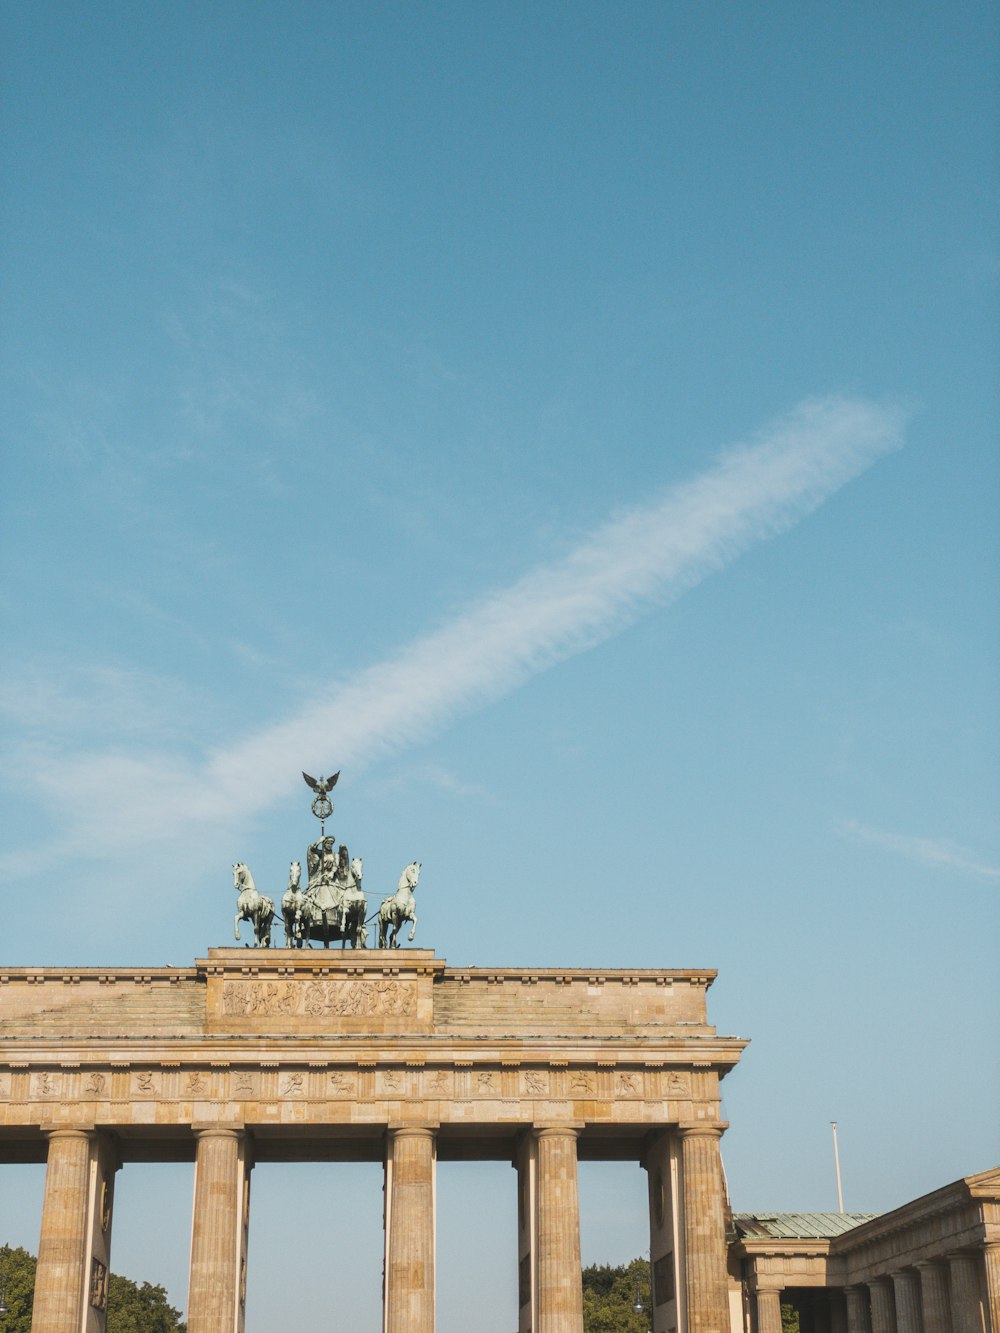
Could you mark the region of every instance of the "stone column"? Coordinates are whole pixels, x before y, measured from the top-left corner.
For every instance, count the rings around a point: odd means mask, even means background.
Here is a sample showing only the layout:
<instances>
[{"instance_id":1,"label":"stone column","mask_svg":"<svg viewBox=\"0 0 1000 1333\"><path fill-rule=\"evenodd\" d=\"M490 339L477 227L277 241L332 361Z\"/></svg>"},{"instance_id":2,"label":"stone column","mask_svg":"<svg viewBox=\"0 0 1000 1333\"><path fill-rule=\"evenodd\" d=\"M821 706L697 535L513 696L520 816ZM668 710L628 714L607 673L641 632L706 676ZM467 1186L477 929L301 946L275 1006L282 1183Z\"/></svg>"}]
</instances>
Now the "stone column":
<instances>
[{"instance_id":1,"label":"stone column","mask_svg":"<svg viewBox=\"0 0 1000 1333\"><path fill-rule=\"evenodd\" d=\"M1000 1333L1000 1242L986 1242L984 1254L987 1308L989 1315L991 1333Z\"/></svg>"},{"instance_id":2,"label":"stone column","mask_svg":"<svg viewBox=\"0 0 1000 1333\"><path fill-rule=\"evenodd\" d=\"M537 1333L582 1333L583 1322L577 1162L577 1128L561 1126L536 1129L537 1151Z\"/></svg>"},{"instance_id":3,"label":"stone column","mask_svg":"<svg viewBox=\"0 0 1000 1333\"><path fill-rule=\"evenodd\" d=\"M91 1216L92 1163L95 1155L96 1136L92 1131L80 1129L59 1129L48 1133L48 1150L32 1322L32 1333L80 1333L89 1296L88 1245Z\"/></svg>"},{"instance_id":4,"label":"stone column","mask_svg":"<svg viewBox=\"0 0 1000 1333\"><path fill-rule=\"evenodd\" d=\"M781 1309L781 1294L779 1290L757 1290L756 1298L757 1333L781 1333L782 1328Z\"/></svg>"},{"instance_id":5,"label":"stone column","mask_svg":"<svg viewBox=\"0 0 1000 1333\"><path fill-rule=\"evenodd\" d=\"M849 1286L844 1289L846 1304L848 1333L871 1333L871 1326L868 1289L864 1286Z\"/></svg>"},{"instance_id":6,"label":"stone column","mask_svg":"<svg viewBox=\"0 0 1000 1333\"><path fill-rule=\"evenodd\" d=\"M730 1321L728 1297L727 1260L723 1206L723 1182L719 1141L726 1125L698 1123L680 1126L682 1147L686 1309L688 1333L715 1333L729 1328Z\"/></svg>"},{"instance_id":7,"label":"stone column","mask_svg":"<svg viewBox=\"0 0 1000 1333\"><path fill-rule=\"evenodd\" d=\"M921 1303L919 1279L917 1273L909 1270L902 1270L891 1275L894 1288L897 1333L923 1333L921 1315Z\"/></svg>"},{"instance_id":8,"label":"stone column","mask_svg":"<svg viewBox=\"0 0 1000 1333\"><path fill-rule=\"evenodd\" d=\"M834 1288L829 1288L830 1302L830 1323L831 1333L848 1333L848 1329L846 1303L842 1292Z\"/></svg>"},{"instance_id":9,"label":"stone column","mask_svg":"<svg viewBox=\"0 0 1000 1333\"><path fill-rule=\"evenodd\" d=\"M869 1283L871 1306L871 1321L872 1333L895 1333L895 1309L892 1283L888 1277L883 1277Z\"/></svg>"},{"instance_id":10,"label":"stone column","mask_svg":"<svg viewBox=\"0 0 1000 1333\"><path fill-rule=\"evenodd\" d=\"M925 1261L915 1265L920 1275L922 1316L924 1333L952 1333L952 1327L947 1272L945 1265L939 1262Z\"/></svg>"},{"instance_id":11,"label":"stone column","mask_svg":"<svg viewBox=\"0 0 1000 1333\"><path fill-rule=\"evenodd\" d=\"M983 1333L984 1326L977 1255L969 1253L956 1253L948 1256L950 1275L951 1305L952 1322L954 1333Z\"/></svg>"},{"instance_id":12,"label":"stone column","mask_svg":"<svg viewBox=\"0 0 1000 1333\"><path fill-rule=\"evenodd\" d=\"M389 1130L387 1157L387 1223L385 1276L386 1328L389 1333L434 1333L435 1307L435 1187L436 1134L433 1128L406 1126Z\"/></svg>"},{"instance_id":13,"label":"stone column","mask_svg":"<svg viewBox=\"0 0 1000 1333\"><path fill-rule=\"evenodd\" d=\"M229 1126L195 1126L196 1152L194 1205L187 1317L188 1333L242 1333L245 1291L245 1243L248 1206L249 1167L243 1129Z\"/></svg>"}]
</instances>

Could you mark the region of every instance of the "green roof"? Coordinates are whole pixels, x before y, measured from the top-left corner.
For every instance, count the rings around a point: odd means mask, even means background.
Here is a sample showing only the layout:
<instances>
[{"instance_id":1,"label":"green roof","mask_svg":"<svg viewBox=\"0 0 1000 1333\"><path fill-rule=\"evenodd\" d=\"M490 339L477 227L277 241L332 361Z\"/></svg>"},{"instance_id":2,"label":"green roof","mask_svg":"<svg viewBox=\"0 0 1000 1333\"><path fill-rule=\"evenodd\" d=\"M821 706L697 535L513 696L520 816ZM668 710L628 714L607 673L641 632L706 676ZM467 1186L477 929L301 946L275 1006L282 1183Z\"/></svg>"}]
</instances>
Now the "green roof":
<instances>
[{"instance_id":1,"label":"green roof","mask_svg":"<svg viewBox=\"0 0 1000 1333\"><path fill-rule=\"evenodd\" d=\"M832 1238L843 1234L875 1218L878 1214L833 1212L829 1213L797 1213L735 1214L733 1220L740 1239L809 1239Z\"/></svg>"}]
</instances>

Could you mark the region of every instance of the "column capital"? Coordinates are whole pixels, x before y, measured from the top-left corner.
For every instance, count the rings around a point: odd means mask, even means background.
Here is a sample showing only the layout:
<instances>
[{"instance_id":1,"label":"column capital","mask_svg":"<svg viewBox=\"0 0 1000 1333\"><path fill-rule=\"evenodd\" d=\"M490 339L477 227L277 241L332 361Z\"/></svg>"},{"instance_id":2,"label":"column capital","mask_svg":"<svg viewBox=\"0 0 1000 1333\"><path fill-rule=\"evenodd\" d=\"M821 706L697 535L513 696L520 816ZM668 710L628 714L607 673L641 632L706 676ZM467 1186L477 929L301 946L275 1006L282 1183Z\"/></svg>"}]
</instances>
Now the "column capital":
<instances>
[{"instance_id":1,"label":"column capital","mask_svg":"<svg viewBox=\"0 0 1000 1333\"><path fill-rule=\"evenodd\" d=\"M684 1138L702 1135L720 1138L729 1126L729 1122L722 1121L716 1122L694 1121L678 1122L676 1128Z\"/></svg>"},{"instance_id":2,"label":"column capital","mask_svg":"<svg viewBox=\"0 0 1000 1333\"><path fill-rule=\"evenodd\" d=\"M434 1126L407 1124L390 1124L387 1128L387 1133L394 1138L411 1137L435 1137L438 1132L439 1126Z\"/></svg>"},{"instance_id":3,"label":"column capital","mask_svg":"<svg viewBox=\"0 0 1000 1333\"><path fill-rule=\"evenodd\" d=\"M43 1131L50 1142L54 1139L81 1138L89 1140L96 1136L96 1127L92 1125L62 1126Z\"/></svg>"},{"instance_id":4,"label":"column capital","mask_svg":"<svg viewBox=\"0 0 1000 1333\"><path fill-rule=\"evenodd\" d=\"M583 1128L582 1121L556 1125L546 1124L532 1126L535 1138L566 1137L578 1138Z\"/></svg>"},{"instance_id":5,"label":"column capital","mask_svg":"<svg viewBox=\"0 0 1000 1333\"><path fill-rule=\"evenodd\" d=\"M241 1140L246 1134L245 1124L193 1123L190 1128L197 1139L212 1137L227 1137Z\"/></svg>"}]
</instances>

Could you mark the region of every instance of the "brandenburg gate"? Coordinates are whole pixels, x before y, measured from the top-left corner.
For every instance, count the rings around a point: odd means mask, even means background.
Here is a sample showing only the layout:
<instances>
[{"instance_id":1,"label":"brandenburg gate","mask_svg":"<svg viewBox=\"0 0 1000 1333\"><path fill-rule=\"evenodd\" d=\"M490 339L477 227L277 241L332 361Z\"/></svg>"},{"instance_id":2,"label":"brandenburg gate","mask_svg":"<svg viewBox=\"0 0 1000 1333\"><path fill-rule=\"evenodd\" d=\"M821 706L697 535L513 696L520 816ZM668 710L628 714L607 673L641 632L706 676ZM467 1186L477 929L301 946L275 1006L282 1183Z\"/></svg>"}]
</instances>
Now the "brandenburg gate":
<instances>
[{"instance_id":1,"label":"brandenburg gate","mask_svg":"<svg viewBox=\"0 0 1000 1333\"><path fill-rule=\"evenodd\" d=\"M384 1333L433 1333L435 1318L435 1172L438 1159L507 1159L517 1172L519 1333L580 1333L582 1323L577 1167L580 1159L631 1159L648 1173L653 1333L721 1333L729 1328L719 1081L738 1061L744 1041L718 1035L707 1020L706 995L715 973L705 970L454 968L423 949L214 949L190 968L0 968L0 1161L47 1161L32 1333L104 1333L117 1171L134 1161L194 1160L194 1204L188 1301L189 1333L239 1333L243 1328L252 1166L264 1161L365 1160L385 1163Z\"/></svg>"}]
</instances>

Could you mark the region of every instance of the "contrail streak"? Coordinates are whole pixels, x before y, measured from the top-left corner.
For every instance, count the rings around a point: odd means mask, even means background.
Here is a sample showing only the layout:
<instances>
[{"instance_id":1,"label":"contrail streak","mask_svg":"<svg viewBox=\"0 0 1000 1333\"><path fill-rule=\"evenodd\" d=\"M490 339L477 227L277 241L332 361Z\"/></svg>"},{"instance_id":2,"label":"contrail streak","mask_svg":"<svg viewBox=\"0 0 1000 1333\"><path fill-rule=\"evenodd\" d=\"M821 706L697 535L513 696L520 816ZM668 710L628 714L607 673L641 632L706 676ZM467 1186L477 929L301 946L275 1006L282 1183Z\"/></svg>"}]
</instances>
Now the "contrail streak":
<instances>
[{"instance_id":1,"label":"contrail streak","mask_svg":"<svg viewBox=\"0 0 1000 1333\"><path fill-rule=\"evenodd\" d=\"M806 402L747 442L725 452L711 468L653 501L610 519L563 558L541 566L462 611L445 624L410 642L394 657L369 667L290 717L211 753L201 763L173 763L165 756L76 755L60 761L61 783L78 767L91 797L88 841L120 846L134 828L162 827L175 833L182 822L213 823L243 818L284 798L302 767L344 766L356 771L390 752L432 735L455 717L511 692L530 677L613 636L654 604L664 606L759 542L783 533L902 440L901 413L863 400L836 397Z\"/></svg>"}]
</instances>

